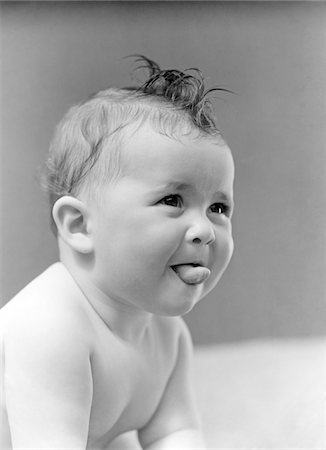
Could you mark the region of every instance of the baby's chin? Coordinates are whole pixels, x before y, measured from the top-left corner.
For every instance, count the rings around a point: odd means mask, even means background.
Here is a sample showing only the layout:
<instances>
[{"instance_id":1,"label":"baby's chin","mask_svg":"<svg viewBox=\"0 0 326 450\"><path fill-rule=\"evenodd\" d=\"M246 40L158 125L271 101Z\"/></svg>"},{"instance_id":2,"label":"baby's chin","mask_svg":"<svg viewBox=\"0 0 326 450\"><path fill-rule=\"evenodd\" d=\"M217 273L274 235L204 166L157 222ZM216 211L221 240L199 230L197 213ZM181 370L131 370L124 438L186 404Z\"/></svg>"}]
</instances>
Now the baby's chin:
<instances>
[{"instance_id":1,"label":"baby's chin","mask_svg":"<svg viewBox=\"0 0 326 450\"><path fill-rule=\"evenodd\" d=\"M218 284L222 276L222 274L218 275L220 276L213 277L215 278L213 279L208 280L208 281L203 288L200 298L200 300L204 299Z\"/></svg>"},{"instance_id":2,"label":"baby's chin","mask_svg":"<svg viewBox=\"0 0 326 450\"><path fill-rule=\"evenodd\" d=\"M217 285L221 278L222 274L218 275L220 276L215 276L214 279L210 279L203 283L193 287L189 286L189 295L184 297L183 302L179 297L174 304L170 301L170 308L164 308L164 313L160 315L173 316L183 316L187 314L193 310L197 304L205 299L213 290Z\"/></svg>"},{"instance_id":3,"label":"baby's chin","mask_svg":"<svg viewBox=\"0 0 326 450\"><path fill-rule=\"evenodd\" d=\"M174 298L169 299L162 307L156 310L156 314L162 316L171 317L184 316L191 312L204 296L200 291L200 290L195 288L196 292L187 296L180 297Z\"/></svg>"}]
</instances>

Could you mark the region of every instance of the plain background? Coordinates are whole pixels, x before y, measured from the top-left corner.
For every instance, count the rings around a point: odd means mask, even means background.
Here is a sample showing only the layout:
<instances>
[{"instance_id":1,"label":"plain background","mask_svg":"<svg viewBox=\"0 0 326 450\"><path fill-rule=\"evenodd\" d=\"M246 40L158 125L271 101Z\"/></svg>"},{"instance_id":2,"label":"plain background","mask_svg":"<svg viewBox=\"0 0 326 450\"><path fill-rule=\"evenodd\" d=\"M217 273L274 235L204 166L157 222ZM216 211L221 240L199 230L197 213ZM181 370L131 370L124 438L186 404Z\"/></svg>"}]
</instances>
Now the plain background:
<instances>
[{"instance_id":1,"label":"plain background","mask_svg":"<svg viewBox=\"0 0 326 450\"><path fill-rule=\"evenodd\" d=\"M139 52L157 61L165 68L199 67L207 78L208 87L218 85L235 91L236 95L220 94L214 104L219 127L233 151L236 167L234 231L235 251L231 264L217 288L186 317L196 344L202 344L268 337L283 338L326 335L325 278L326 208L326 127L326 3L308 2L207 2L1 2L1 236L1 303L5 303L29 281L57 259L56 242L50 231L47 201L39 186L37 172L44 159L54 127L68 107L100 89L113 85L130 85L131 62L122 57Z\"/></svg>"}]
</instances>

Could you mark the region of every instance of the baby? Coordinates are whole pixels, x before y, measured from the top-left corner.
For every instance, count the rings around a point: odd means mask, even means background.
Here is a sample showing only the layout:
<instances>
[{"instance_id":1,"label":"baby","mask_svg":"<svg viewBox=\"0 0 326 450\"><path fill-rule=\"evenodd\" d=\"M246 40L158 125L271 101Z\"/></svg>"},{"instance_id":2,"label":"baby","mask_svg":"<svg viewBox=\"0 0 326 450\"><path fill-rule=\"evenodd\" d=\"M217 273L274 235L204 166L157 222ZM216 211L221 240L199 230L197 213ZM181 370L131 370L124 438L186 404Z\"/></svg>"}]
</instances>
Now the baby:
<instances>
[{"instance_id":1,"label":"baby","mask_svg":"<svg viewBox=\"0 0 326 450\"><path fill-rule=\"evenodd\" d=\"M190 335L181 317L187 313L216 285L230 260L233 249L231 229L234 165L230 150L218 131L212 118L209 97L199 71L161 70L157 64L143 56L139 59L148 71L148 80L139 88L107 89L69 110L58 127L51 146L47 166L47 186L50 194L53 223L59 246L60 260L31 282L0 311L1 349L1 381L0 385L1 417L1 449L84 449L135 448L135 441L128 443L124 436L136 435L138 448L152 450L204 448L190 378L192 347Z\"/></svg>"}]
</instances>

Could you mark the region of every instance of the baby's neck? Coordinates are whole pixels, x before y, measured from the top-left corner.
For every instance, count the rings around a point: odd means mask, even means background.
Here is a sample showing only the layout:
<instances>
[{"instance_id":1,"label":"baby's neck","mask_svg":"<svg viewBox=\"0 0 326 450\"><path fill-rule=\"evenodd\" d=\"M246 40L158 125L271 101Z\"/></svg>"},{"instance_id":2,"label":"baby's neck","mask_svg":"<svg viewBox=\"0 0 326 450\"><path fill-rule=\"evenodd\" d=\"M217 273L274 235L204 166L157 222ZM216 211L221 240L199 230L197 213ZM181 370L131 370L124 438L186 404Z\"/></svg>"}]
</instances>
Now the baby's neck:
<instances>
[{"instance_id":1,"label":"baby's neck","mask_svg":"<svg viewBox=\"0 0 326 450\"><path fill-rule=\"evenodd\" d=\"M134 345L137 345L142 343L151 324L152 314L112 298L97 287L91 280L85 282L85 276L66 266L66 267L83 293L89 303L114 335Z\"/></svg>"}]
</instances>

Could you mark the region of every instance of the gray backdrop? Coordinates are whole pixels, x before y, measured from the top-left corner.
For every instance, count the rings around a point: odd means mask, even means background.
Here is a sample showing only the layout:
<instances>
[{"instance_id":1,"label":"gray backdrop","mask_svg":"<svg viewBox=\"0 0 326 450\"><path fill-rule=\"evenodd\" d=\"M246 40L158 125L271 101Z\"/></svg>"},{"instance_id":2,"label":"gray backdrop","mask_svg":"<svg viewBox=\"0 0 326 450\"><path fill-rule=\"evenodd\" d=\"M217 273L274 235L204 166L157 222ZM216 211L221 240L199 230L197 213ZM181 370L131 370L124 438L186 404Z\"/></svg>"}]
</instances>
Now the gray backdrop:
<instances>
[{"instance_id":1,"label":"gray backdrop","mask_svg":"<svg viewBox=\"0 0 326 450\"><path fill-rule=\"evenodd\" d=\"M130 85L130 62L122 59L125 55L142 52L166 68L199 67L207 77L209 86L216 84L235 91L237 95L220 94L215 104L219 126L233 151L236 167L234 232L235 252L229 268L216 290L187 317L196 343L206 343L260 337L288 337L326 334L325 279L325 220L326 57L326 3L228 2L105 2L11 3L2 2L1 108L2 177L1 181L2 295L3 304L30 280L57 259L56 242L50 231L46 198L42 194L37 181L37 169L42 162L55 124L70 105L109 85Z\"/></svg>"}]
</instances>

